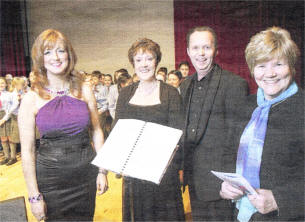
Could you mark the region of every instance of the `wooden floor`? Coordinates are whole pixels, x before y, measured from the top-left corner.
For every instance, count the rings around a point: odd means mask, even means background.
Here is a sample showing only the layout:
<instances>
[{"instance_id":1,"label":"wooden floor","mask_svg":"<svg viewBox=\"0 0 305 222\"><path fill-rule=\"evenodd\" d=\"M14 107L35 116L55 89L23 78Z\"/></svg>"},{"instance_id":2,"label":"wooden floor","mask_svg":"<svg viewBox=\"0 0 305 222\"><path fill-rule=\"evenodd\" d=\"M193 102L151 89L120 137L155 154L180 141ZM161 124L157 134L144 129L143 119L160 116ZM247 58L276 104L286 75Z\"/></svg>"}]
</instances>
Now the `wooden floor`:
<instances>
[{"instance_id":1,"label":"wooden floor","mask_svg":"<svg viewBox=\"0 0 305 222\"><path fill-rule=\"evenodd\" d=\"M97 195L96 202L96 207L95 212L94 221L122 221L122 181L123 180L115 178L114 174L111 173L108 175L109 189L105 194L101 196ZM20 154L18 154L18 161L16 164L9 166L4 165L0 167L0 201L22 196L23 196L27 199L27 194L26 187L22 171L21 163L20 158ZM187 221L190 221L190 207L188 195L188 192L186 191L183 196L184 200L184 204L187 215ZM36 221L34 217L31 213L30 208L28 201L26 201L27 213L28 217L28 221L32 222ZM0 156L0 160L2 160L3 156Z\"/></svg>"}]
</instances>

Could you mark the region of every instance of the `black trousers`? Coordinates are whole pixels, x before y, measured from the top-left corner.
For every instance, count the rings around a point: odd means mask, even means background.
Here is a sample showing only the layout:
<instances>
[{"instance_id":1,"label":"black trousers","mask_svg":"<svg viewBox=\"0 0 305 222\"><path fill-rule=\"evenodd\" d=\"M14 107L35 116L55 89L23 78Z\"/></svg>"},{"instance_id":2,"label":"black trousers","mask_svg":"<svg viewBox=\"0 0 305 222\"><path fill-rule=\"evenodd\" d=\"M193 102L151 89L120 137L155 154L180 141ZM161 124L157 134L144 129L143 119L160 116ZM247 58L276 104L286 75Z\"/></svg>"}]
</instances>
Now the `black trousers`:
<instances>
[{"instance_id":1,"label":"black trousers","mask_svg":"<svg viewBox=\"0 0 305 222\"><path fill-rule=\"evenodd\" d=\"M194 222L197 221L231 221L235 220L233 218L234 206L231 201L221 199L213 201L205 201L197 197L192 186L193 185L189 185L190 197L192 213L192 218Z\"/></svg>"}]
</instances>

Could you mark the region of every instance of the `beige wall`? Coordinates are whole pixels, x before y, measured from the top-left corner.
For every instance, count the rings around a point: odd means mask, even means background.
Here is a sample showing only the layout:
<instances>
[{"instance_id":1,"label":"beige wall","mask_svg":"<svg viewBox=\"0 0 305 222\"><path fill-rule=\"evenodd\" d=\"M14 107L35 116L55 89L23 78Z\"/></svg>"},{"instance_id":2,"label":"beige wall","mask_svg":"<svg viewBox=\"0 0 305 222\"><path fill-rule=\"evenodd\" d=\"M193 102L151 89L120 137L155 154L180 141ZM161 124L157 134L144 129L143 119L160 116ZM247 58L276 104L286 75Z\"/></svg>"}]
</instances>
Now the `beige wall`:
<instances>
[{"instance_id":1,"label":"beige wall","mask_svg":"<svg viewBox=\"0 0 305 222\"><path fill-rule=\"evenodd\" d=\"M166 66L169 70L174 68L174 39L173 0L47 0L28 0L27 5L30 45L32 46L34 40L40 32L48 28L53 28L62 31L71 41L78 56L78 60L77 69L89 72L97 69L105 73L111 73L120 68L127 68L132 75L133 71L127 57L127 52L132 43L140 37L145 37L150 38L160 44L163 57L159 66Z\"/></svg>"}]
</instances>

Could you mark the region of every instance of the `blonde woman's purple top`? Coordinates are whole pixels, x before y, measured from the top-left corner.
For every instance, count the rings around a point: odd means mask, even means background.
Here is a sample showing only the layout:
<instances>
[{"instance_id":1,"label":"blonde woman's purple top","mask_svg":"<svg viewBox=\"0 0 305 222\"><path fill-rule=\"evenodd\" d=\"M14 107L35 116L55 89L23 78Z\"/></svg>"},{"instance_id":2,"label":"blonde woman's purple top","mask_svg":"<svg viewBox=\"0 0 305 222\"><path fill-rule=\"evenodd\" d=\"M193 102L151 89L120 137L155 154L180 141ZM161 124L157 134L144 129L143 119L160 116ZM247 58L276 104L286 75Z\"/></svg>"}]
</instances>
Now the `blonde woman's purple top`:
<instances>
[{"instance_id":1,"label":"blonde woman's purple top","mask_svg":"<svg viewBox=\"0 0 305 222\"><path fill-rule=\"evenodd\" d=\"M42 107L38 112L36 116L36 124L40 133L41 137L49 133L61 133L64 135L74 135L79 133L88 128L89 124L89 112L88 108L87 103L81 100L68 96L58 96L51 100Z\"/></svg>"}]
</instances>

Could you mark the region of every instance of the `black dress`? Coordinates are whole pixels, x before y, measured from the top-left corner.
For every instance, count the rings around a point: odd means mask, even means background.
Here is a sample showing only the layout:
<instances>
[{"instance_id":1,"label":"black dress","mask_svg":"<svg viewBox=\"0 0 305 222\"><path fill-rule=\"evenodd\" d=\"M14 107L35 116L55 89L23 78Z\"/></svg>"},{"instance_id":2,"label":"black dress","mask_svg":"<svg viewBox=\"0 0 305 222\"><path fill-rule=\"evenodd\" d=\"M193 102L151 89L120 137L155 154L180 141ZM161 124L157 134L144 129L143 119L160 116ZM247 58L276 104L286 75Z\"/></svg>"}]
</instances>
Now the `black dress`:
<instances>
[{"instance_id":1,"label":"black dress","mask_svg":"<svg viewBox=\"0 0 305 222\"><path fill-rule=\"evenodd\" d=\"M172 162L159 185L154 184L154 183L132 178L125 177L123 183L123 221L179 221L184 220L184 214L178 171L181 167L180 158L180 151L178 150ZM120 93L117 104L115 122L119 119L136 119L160 124L176 128L181 128L182 118L181 112L182 110L180 97L178 91L174 88L160 81L160 98L161 104L149 106L141 106L130 104L129 102L138 87L138 83L136 83L123 89Z\"/></svg>"}]
</instances>

